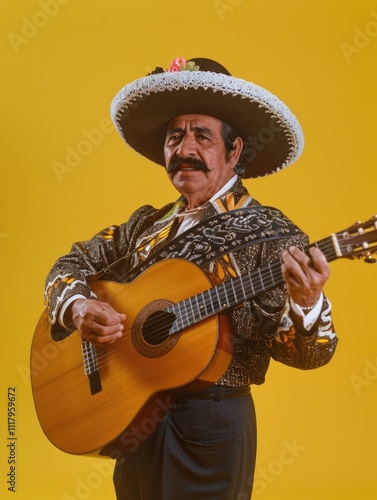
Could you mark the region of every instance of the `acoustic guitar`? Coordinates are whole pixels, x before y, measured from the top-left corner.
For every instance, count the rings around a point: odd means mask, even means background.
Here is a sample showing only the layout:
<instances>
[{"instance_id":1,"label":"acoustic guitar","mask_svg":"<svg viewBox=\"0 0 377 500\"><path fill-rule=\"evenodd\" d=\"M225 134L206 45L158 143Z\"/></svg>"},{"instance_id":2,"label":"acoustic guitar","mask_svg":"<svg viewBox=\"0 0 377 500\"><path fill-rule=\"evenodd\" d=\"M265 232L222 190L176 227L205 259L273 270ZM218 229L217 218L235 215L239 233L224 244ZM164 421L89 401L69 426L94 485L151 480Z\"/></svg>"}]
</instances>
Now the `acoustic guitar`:
<instances>
[{"instance_id":1,"label":"acoustic guitar","mask_svg":"<svg viewBox=\"0 0 377 500\"><path fill-rule=\"evenodd\" d=\"M152 265L131 283L119 283L111 281L95 281L90 284L98 299L110 303L117 311L126 313L123 337L112 344L96 347L82 338L78 330L59 341L52 340L50 324L47 314L43 313L36 328L31 347L31 381L35 405L40 424L48 439L58 448L68 453L96 455L109 454L112 443L116 442L114 457L117 449L133 451L151 435L164 417L175 396L181 392L194 392L219 380L228 367L232 353L231 336L226 313L248 300L283 283L280 260L269 263L242 276L214 285L206 273L193 263L179 259L169 259ZM362 258L368 263L376 262L372 256L377 250L377 215L364 223L359 223L310 245L305 250L317 245L330 262L339 258Z\"/></svg>"}]
</instances>

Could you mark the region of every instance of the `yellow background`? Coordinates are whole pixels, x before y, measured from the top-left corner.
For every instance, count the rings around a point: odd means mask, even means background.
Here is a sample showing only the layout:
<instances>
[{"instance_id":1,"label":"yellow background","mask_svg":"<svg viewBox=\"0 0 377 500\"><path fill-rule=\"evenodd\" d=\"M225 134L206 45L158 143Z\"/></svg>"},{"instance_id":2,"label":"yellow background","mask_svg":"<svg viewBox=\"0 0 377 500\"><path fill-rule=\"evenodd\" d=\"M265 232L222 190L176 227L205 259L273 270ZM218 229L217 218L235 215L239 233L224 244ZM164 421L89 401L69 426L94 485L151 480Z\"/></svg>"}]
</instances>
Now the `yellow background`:
<instances>
[{"instance_id":1,"label":"yellow background","mask_svg":"<svg viewBox=\"0 0 377 500\"><path fill-rule=\"evenodd\" d=\"M158 207L176 197L162 170L127 148L115 131L109 130L109 101L124 84L159 66L166 67L174 57L210 57L223 63L233 74L264 86L282 99L296 112L305 132L306 148L299 162L275 176L246 182L253 195L265 204L278 206L316 240L376 213L376 110L377 0L218 0L164 1L22 0L2 3L1 21L1 170L0 279L2 291L1 308L0 498L64 500L89 498L95 500L113 498L111 462L67 455L54 448L42 433L35 414L28 374L30 345L35 325L42 311L43 280L53 262L78 239L86 239L103 227L125 221L133 210L147 201ZM377 267L343 259L332 264L332 276L326 289L334 307L334 320L341 344L329 366L307 373L272 363L265 385L254 389L259 425L255 498L263 500L348 500L377 498L376 470L377 456L377 358L376 297ZM17 386L17 494L7 492L7 387ZM83 152L59 177L52 165L66 165L69 148ZM85 150L85 134L102 127L102 137Z\"/></svg>"}]
</instances>

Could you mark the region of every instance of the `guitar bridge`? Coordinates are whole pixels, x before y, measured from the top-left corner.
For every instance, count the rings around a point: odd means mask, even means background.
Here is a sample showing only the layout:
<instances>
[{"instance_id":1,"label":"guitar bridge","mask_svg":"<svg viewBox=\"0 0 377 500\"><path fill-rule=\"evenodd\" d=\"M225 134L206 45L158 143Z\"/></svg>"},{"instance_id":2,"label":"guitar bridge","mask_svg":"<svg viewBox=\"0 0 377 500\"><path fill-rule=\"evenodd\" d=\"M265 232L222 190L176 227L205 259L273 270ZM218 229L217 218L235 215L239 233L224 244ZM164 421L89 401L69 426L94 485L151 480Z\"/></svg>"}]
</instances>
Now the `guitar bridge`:
<instances>
[{"instance_id":1,"label":"guitar bridge","mask_svg":"<svg viewBox=\"0 0 377 500\"><path fill-rule=\"evenodd\" d=\"M97 353L95 349L95 346L88 341L82 338L82 350L84 366L84 370L85 374L88 378L91 394L94 395L102 390L101 380L98 368L97 357Z\"/></svg>"}]
</instances>

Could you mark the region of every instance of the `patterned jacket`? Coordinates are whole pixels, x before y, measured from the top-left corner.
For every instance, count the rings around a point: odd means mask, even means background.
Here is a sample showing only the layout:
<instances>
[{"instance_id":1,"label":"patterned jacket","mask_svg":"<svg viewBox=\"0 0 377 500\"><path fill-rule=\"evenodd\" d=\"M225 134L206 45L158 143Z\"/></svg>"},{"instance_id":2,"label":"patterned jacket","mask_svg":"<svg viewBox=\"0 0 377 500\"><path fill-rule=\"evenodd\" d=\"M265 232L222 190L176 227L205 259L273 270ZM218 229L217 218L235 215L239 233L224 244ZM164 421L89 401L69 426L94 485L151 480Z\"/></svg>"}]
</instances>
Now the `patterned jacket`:
<instances>
[{"instance_id":1,"label":"patterned jacket","mask_svg":"<svg viewBox=\"0 0 377 500\"><path fill-rule=\"evenodd\" d=\"M325 364L332 358L337 342L331 319L331 306L326 296L318 319L309 331L300 326L291 308L285 283L250 300L231 312L233 336L233 355L228 369L217 384L231 386L240 386L263 383L271 358L287 365L302 369L313 369ZM52 325L52 334L59 338L62 328L57 321L59 309L64 302L75 294L81 294L88 298L95 298L87 282L89 277L96 274L122 257L122 272L126 273L138 264L151 241L155 242L153 252L158 251L165 241L158 241L158 236L175 228L171 224L175 217L174 208L176 204L171 203L160 209L156 209L149 205L143 206L134 212L126 223L106 228L88 241L75 243L68 254L61 257L53 266L46 280L45 303ZM235 275L242 275L251 270L280 258L284 250L293 245L303 248L308 244L308 237L302 232L297 233L285 238L269 240L248 245L204 266L204 270L225 280ZM220 197L220 205L229 211L243 199L246 206L260 206L259 202L250 197L239 179L231 190ZM203 213L201 221L219 212L218 205L211 204ZM289 227L294 225L281 212L276 211Z\"/></svg>"}]
</instances>

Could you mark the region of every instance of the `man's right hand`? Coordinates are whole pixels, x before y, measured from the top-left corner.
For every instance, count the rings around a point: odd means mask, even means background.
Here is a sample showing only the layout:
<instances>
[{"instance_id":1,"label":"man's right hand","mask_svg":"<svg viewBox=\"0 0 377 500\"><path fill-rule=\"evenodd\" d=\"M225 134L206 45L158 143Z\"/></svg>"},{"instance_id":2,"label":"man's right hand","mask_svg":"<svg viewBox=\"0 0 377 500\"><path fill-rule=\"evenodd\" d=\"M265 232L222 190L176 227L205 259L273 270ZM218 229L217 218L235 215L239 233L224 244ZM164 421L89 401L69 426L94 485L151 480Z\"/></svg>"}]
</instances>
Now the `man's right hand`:
<instances>
[{"instance_id":1,"label":"man's right hand","mask_svg":"<svg viewBox=\"0 0 377 500\"><path fill-rule=\"evenodd\" d=\"M121 314L116 311L107 303L91 299L77 298L67 310L64 316L64 322L73 324L75 328L79 330L83 337L95 345L104 345L102 344L113 342L122 337L124 327L122 323L126 318L126 314Z\"/></svg>"}]
</instances>

